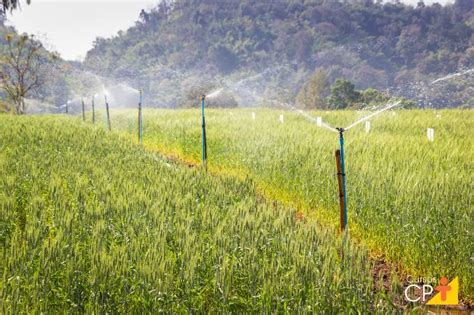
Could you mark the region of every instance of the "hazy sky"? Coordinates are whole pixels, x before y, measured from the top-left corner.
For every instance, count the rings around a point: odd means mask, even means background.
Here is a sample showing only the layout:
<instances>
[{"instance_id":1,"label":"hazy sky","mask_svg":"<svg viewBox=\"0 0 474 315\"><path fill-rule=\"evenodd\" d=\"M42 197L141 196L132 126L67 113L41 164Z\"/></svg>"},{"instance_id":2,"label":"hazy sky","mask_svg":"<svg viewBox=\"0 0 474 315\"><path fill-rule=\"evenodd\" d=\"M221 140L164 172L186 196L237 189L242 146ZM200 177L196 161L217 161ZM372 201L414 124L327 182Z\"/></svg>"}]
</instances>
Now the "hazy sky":
<instances>
[{"instance_id":1,"label":"hazy sky","mask_svg":"<svg viewBox=\"0 0 474 315\"><path fill-rule=\"evenodd\" d=\"M157 4L160 0L41 0L33 0L31 5L24 4L21 9L8 16L10 25L15 26L19 31L46 37L46 46L59 52L64 58L72 60L82 59L88 50L92 47L92 43L96 37L110 37L120 30L125 30L136 21L142 8L150 8ZM451 2L454 0L425 0L426 5L437 1L442 4ZM419 0L403 0L407 3L416 4Z\"/></svg>"},{"instance_id":2,"label":"hazy sky","mask_svg":"<svg viewBox=\"0 0 474 315\"><path fill-rule=\"evenodd\" d=\"M141 9L153 7L159 0L38 0L32 0L31 5L22 4L21 10L14 11L12 15L8 15L8 24L15 26L19 31L47 37L47 47L58 51L64 58L72 60L82 59L91 47L96 37L110 37L120 30L125 30L137 21Z\"/></svg>"}]
</instances>

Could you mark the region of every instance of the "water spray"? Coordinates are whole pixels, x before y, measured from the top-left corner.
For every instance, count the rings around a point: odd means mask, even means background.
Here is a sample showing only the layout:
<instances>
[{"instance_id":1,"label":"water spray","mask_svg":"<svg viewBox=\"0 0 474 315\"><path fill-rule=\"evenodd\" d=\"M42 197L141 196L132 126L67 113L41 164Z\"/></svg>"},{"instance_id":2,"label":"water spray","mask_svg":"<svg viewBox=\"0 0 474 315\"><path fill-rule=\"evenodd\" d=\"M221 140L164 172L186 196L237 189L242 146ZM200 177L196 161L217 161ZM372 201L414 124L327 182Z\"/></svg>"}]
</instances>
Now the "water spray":
<instances>
[{"instance_id":1,"label":"water spray","mask_svg":"<svg viewBox=\"0 0 474 315\"><path fill-rule=\"evenodd\" d=\"M111 131L111 124L109 110L109 106L107 98L107 94L104 94L105 103L106 109L107 122L109 131Z\"/></svg>"},{"instance_id":2,"label":"water spray","mask_svg":"<svg viewBox=\"0 0 474 315\"><path fill-rule=\"evenodd\" d=\"M143 93L141 89L139 92L138 115L138 133L139 143L142 144L143 132L142 110Z\"/></svg>"},{"instance_id":3,"label":"water spray","mask_svg":"<svg viewBox=\"0 0 474 315\"><path fill-rule=\"evenodd\" d=\"M401 100L400 100L396 102L388 105L385 107L375 112L365 116L357 120L347 127L343 129L347 130L346 131L363 122L368 120L373 117L378 115L385 111L400 105L401 104Z\"/></svg>"},{"instance_id":4,"label":"water spray","mask_svg":"<svg viewBox=\"0 0 474 315\"><path fill-rule=\"evenodd\" d=\"M207 171L207 147L206 138L205 119L205 100L206 96L203 94L201 97L201 101L202 121L202 161L204 169Z\"/></svg>"},{"instance_id":5,"label":"water spray","mask_svg":"<svg viewBox=\"0 0 474 315\"><path fill-rule=\"evenodd\" d=\"M430 85L432 85L439 82L451 79L457 77L472 73L474 72L474 68L473 68L471 69L470 69L463 71L447 75L443 77L437 79L431 82Z\"/></svg>"}]
</instances>

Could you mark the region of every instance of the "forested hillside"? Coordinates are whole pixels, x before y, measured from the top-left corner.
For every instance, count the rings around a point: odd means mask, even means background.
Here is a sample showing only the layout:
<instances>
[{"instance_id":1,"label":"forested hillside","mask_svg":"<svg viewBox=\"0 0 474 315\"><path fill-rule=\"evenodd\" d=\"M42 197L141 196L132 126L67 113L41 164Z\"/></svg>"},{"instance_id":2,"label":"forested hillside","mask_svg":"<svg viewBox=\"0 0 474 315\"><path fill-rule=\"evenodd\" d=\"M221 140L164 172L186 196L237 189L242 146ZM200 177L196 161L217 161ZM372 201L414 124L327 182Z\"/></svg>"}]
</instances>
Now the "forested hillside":
<instances>
[{"instance_id":1,"label":"forested hillside","mask_svg":"<svg viewBox=\"0 0 474 315\"><path fill-rule=\"evenodd\" d=\"M223 79L229 85L244 79L241 89L253 89L251 93L264 97L283 97L291 102L305 80L318 68L324 68L331 82L340 77L350 79L359 89L373 87L418 100L420 106L452 106L469 104L472 100L468 90L470 76L434 86L428 84L440 76L474 67L474 3L470 0L457 0L454 5L443 6L436 4L426 7L421 1L416 8L398 3L375 3L371 0L342 2L318 0L241 1L231 0L178 0L164 1L151 11L142 11L135 26L111 39L98 38L93 49L87 54L85 66L103 76L112 76L126 81L154 96L155 103L168 106L178 104L180 96L199 82L221 85Z\"/></svg>"}]
</instances>

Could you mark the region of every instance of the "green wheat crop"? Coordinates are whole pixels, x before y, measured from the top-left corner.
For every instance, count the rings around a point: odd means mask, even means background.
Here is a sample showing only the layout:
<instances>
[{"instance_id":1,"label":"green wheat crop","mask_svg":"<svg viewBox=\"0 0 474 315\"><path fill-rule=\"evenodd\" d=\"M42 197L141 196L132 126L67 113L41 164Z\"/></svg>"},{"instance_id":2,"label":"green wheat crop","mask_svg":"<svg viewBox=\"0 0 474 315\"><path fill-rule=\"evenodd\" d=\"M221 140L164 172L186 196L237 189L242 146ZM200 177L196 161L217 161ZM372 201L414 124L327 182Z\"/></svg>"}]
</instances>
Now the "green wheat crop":
<instances>
[{"instance_id":1,"label":"green wheat crop","mask_svg":"<svg viewBox=\"0 0 474 315\"><path fill-rule=\"evenodd\" d=\"M260 198L256 186L250 178L243 180L230 176L209 176L199 170L175 165L117 135L81 122L77 118L0 116L0 313L159 313L209 312L236 313L304 312L311 313L360 313L374 310L391 311L390 298L375 293L366 251L348 244L341 259L341 240L332 231L319 227L310 220L295 220L295 210ZM262 171L255 179L279 184L293 192L304 186L299 197L311 204L334 208L331 161L318 151L332 153L320 147L310 148L319 140L312 136L311 127L298 128L266 122L267 126L279 129L278 133L266 131L262 137L263 128L249 122L242 126L229 117L219 121L219 112L213 112L210 129L212 164L222 163L231 155L228 165ZM194 112L157 112L155 125L147 120L148 137L157 144L181 146L186 141L186 153L192 155L198 151L190 146L198 143ZM351 190L351 210L358 203L366 203L369 210L373 201L365 199L372 187L366 187L358 199L355 184ZM352 211L352 219L361 224L365 207L358 207L357 215ZM300 170L302 166L321 176L312 180ZM291 144L301 132L305 132L308 138ZM356 167L351 163L351 183L355 182ZM462 262L464 248L452 261ZM253 160L242 160L244 153L250 153ZM246 112L241 111L239 120L244 121ZM297 156L302 150L308 153L304 158ZM376 216L371 223L383 225ZM373 187L381 188L383 183L372 183ZM464 239L460 236L451 242L459 242ZM326 183L326 190L317 190ZM237 128L250 131L238 133ZM292 153L293 145L300 150ZM385 214L386 204L380 204Z\"/></svg>"},{"instance_id":2,"label":"green wheat crop","mask_svg":"<svg viewBox=\"0 0 474 315\"><path fill-rule=\"evenodd\" d=\"M461 296L474 299L473 263L474 243L473 231L474 219L472 179L474 155L472 132L474 128L474 110L416 111L387 112L372 120L372 130L366 134L363 123L346 133L346 166L350 231L354 238L368 246L374 255L380 254L401 267L406 274L437 277L444 276L451 278L459 275L461 282ZM322 223L335 227L338 223L338 205L334 150L338 148L338 135L317 126L295 112L264 109L230 109L226 110L207 110L208 162L211 172L252 178L259 189L272 198L294 205ZM200 110L149 110L144 113L144 146L199 164L201 154ZM322 116L324 120L337 127L345 127L365 113L352 111L312 112L313 117ZM114 123L117 129L136 135L136 111L114 111ZM428 142L426 134L427 128L435 128L435 142ZM286 116L283 124L279 120L280 113ZM256 120L252 119L251 112L256 112Z\"/></svg>"}]
</instances>

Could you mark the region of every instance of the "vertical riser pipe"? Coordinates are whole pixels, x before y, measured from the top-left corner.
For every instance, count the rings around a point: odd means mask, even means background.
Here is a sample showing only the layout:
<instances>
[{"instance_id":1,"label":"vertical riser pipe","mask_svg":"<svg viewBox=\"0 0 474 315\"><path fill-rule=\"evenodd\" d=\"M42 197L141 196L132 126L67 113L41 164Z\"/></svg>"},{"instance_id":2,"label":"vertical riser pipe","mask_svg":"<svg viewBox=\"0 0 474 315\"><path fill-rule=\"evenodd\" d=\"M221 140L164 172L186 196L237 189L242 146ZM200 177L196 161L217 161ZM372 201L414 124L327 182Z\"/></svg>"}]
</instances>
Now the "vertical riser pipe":
<instances>
[{"instance_id":1,"label":"vertical riser pipe","mask_svg":"<svg viewBox=\"0 0 474 315\"><path fill-rule=\"evenodd\" d=\"M109 106L107 98L107 96L105 96L106 113L107 119L108 130L111 131L111 123L110 119Z\"/></svg>"},{"instance_id":2,"label":"vertical riser pipe","mask_svg":"<svg viewBox=\"0 0 474 315\"><path fill-rule=\"evenodd\" d=\"M84 99L81 100L82 104L82 111L83 121L85 122L86 119L85 114L85 108Z\"/></svg>"},{"instance_id":3,"label":"vertical riser pipe","mask_svg":"<svg viewBox=\"0 0 474 315\"><path fill-rule=\"evenodd\" d=\"M92 121L94 125L95 123L95 111L94 96L92 99Z\"/></svg>"},{"instance_id":4,"label":"vertical riser pipe","mask_svg":"<svg viewBox=\"0 0 474 315\"><path fill-rule=\"evenodd\" d=\"M336 164L337 175L338 185L339 198L340 220L340 228L341 232L344 232L345 228L344 221L345 223L344 214L344 195L342 169L341 161L340 150L336 150L335 152Z\"/></svg>"},{"instance_id":5,"label":"vertical riser pipe","mask_svg":"<svg viewBox=\"0 0 474 315\"><path fill-rule=\"evenodd\" d=\"M345 164L344 155L344 141L343 132L340 132L340 151L341 171L342 180L343 198L343 222L344 232L347 228L348 222L347 203L346 184Z\"/></svg>"},{"instance_id":6,"label":"vertical riser pipe","mask_svg":"<svg viewBox=\"0 0 474 315\"><path fill-rule=\"evenodd\" d=\"M138 106L138 133L139 143L142 144L143 132L143 128L142 113L142 109L143 95L141 89L140 91L140 98Z\"/></svg>"},{"instance_id":7,"label":"vertical riser pipe","mask_svg":"<svg viewBox=\"0 0 474 315\"><path fill-rule=\"evenodd\" d=\"M202 95L201 98L202 121L202 161L204 169L207 171L207 145L206 141L205 116L205 95Z\"/></svg>"}]
</instances>

